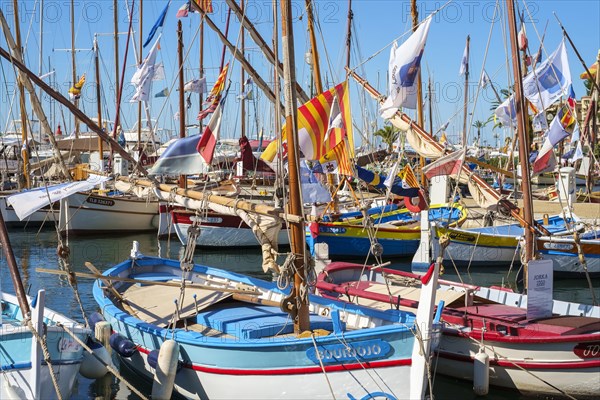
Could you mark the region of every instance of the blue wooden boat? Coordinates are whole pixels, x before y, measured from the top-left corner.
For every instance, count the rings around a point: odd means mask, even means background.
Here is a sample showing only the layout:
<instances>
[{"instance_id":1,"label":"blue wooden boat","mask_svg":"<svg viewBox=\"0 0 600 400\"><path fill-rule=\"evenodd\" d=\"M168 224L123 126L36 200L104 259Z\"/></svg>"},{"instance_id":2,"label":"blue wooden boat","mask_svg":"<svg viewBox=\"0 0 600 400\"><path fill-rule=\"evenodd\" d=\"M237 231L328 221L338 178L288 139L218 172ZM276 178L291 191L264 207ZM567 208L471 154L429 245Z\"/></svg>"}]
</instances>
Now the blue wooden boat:
<instances>
[{"instance_id":1,"label":"blue wooden boat","mask_svg":"<svg viewBox=\"0 0 600 400\"><path fill-rule=\"evenodd\" d=\"M106 278L117 277L112 285L118 296L99 279L94 284L93 295L104 316L114 331L135 344L135 351L121 354L122 363L151 380L162 343L171 338L179 345L178 357L180 369L174 373L174 390L188 398L230 399L370 398L379 396L388 399L408 398L415 379L411 376L415 315L394 309L380 311L309 295L311 331L295 336L292 317L279 306L288 297L288 291L279 289L275 283L201 265L192 265L189 270L182 270L180 261L138 255L119 264L103 273ZM176 286L163 286L166 282Z\"/></svg>"},{"instance_id":2,"label":"blue wooden boat","mask_svg":"<svg viewBox=\"0 0 600 400\"><path fill-rule=\"evenodd\" d=\"M369 231L361 214L343 214L339 220L335 221L325 218L321 221L311 223L307 232L307 241L312 250L316 243L326 243L329 248L329 256L333 258L356 257L366 257L372 250L373 241L371 240ZM369 212L375 240L381 247L386 258L393 257L405 257L414 255L419 245L421 234L418 216L406 209L398 209L389 211L377 212ZM444 205L432 205L428 211L430 221L436 221L446 226L460 225L467 218L466 210L458 204Z\"/></svg>"}]
</instances>

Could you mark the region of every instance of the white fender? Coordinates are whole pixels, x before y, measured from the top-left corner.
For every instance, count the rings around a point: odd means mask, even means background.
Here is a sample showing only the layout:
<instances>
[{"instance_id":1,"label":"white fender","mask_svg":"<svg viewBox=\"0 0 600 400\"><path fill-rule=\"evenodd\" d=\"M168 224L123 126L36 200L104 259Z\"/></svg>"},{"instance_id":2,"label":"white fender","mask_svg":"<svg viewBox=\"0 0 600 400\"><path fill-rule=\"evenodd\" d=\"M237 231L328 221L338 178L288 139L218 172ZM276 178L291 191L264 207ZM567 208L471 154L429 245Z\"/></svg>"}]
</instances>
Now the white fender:
<instances>
[{"instance_id":1,"label":"white fender","mask_svg":"<svg viewBox=\"0 0 600 400\"><path fill-rule=\"evenodd\" d=\"M489 357L481 346L478 353L474 358L473 385L473 389L474 393L480 396L487 395L489 390Z\"/></svg>"},{"instance_id":2,"label":"white fender","mask_svg":"<svg viewBox=\"0 0 600 400\"><path fill-rule=\"evenodd\" d=\"M152 393L151 397L155 400L167 400L171 399L178 364L179 352L179 344L171 339L166 341L161 345L158 357L157 367L154 374Z\"/></svg>"}]
</instances>

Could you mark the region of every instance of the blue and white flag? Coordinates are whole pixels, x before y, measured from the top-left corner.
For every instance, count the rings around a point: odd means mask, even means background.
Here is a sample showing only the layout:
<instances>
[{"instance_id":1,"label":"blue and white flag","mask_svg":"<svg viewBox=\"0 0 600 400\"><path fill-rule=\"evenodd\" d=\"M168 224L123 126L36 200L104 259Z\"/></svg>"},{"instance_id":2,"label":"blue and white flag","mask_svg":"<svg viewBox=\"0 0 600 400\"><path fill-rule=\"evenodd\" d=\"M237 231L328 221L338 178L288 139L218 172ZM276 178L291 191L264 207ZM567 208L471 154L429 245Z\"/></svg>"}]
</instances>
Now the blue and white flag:
<instances>
[{"instance_id":1,"label":"blue and white flag","mask_svg":"<svg viewBox=\"0 0 600 400\"><path fill-rule=\"evenodd\" d=\"M459 75L464 75L466 72L468 68L469 49L468 44L465 47L463 54L459 71Z\"/></svg>"},{"instance_id":2,"label":"blue and white flag","mask_svg":"<svg viewBox=\"0 0 600 400\"><path fill-rule=\"evenodd\" d=\"M130 102L142 101L149 101L152 83L156 72L155 67L159 47L160 48L159 44L161 36L159 36L149 53L132 77L130 82L135 86L136 90Z\"/></svg>"},{"instance_id":3,"label":"blue and white flag","mask_svg":"<svg viewBox=\"0 0 600 400\"><path fill-rule=\"evenodd\" d=\"M486 88L488 84L492 83L488 75L484 69L480 80L480 87L482 88Z\"/></svg>"},{"instance_id":4,"label":"blue and white flag","mask_svg":"<svg viewBox=\"0 0 600 400\"><path fill-rule=\"evenodd\" d=\"M202 172L204 162L197 148L201 135L177 139L170 144L154 165L148 172L152 175L192 175Z\"/></svg>"},{"instance_id":5,"label":"blue and white flag","mask_svg":"<svg viewBox=\"0 0 600 400\"><path fill-rule=\"evenodd\" d=\"M580 130L579 125L576 121L575 124L571 138L571 143L574 143L580 140Z\"/></svg>"},{"instance_id":6,"label":"blue and white flag","mask_svg":"<svg viewBox=\"0 0 600 400\"><path fill-rule=\"evenodd\" d=\"M569 161L574 163L575 162L579 160L583 159L583 153L581 143L581 141L580 140L577 144L575 152L573 156Z\"/></svg>"},{"instance_id":7,"label":"blue and white flag","mask_svg":"<svg viewBox=\"0 0 600 400\"><path fill-rule=\"evenodd\" d=\"M563 96L568 96L571 83L571 75L567 57L566 49L564 39L555 52L546 60L526 76L523 80L523 87L524 95L536 110L536 112L540 112L546 109Z\"/></svg>"},{"instance_id":8,"label":"blue and white flag","mask_svg":"<svg viewBox=\"0 0 600 400\"><path fill-rule=\"evenodd\" d=\"M391 51L389 68L388 97L382 105L380 111L382 117L388 119L394 116L399 107L403 107L411 109L416 109L417 101L417 93L416 84L422 58L431 21L431 15L424 20L416 31L399 47L394 46Z\"/></svg>"},{"instance_id":9,"label":"blue and white flag","mask_svg":"<svg viewBox=\"0 0 600 400\"><path fill-rule=\"evenodd\" d=\"M305 160L302 160L300 167L300 178L302 193L303 203L327 203L331 201L331 194L319 181L315 176L307 164Z\"/></svg>"},{"instance_id":10,"label":"blue and white flag","mask_svg":"<svg viewBox=\"0 0 600 400\"><path fill-rule=\"evenodd\" d=\"M514 98L514 94L504 101L495 111L494 118L500 121L503 126L516 126L516 108Z\"/></svg>"},{"instance_id":11,"label":"blue and white flag","mask_svg":"<svg viewBox=\"0 0 600 400\"><path fill-rule=\"evenodd\" d=\"M153 27L152 27L144 44L143 43L143 48L145 48L152 40L158 29L159 28L163 26L166 17L167 11L171 1L169 1L159 16Z\"/></svg>"}]
</instances>

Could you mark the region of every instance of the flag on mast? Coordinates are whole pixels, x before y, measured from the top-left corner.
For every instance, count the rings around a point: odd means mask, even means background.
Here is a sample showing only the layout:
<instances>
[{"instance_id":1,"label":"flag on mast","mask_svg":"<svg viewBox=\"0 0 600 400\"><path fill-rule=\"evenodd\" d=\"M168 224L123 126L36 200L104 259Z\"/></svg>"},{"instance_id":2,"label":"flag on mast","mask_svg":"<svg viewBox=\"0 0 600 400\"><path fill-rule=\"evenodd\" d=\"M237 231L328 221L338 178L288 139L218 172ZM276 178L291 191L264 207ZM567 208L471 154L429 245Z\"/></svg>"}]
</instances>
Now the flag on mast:
<instances>
[{"instance_id":1,"label":"flag on mast","mask_svg":"<svg viewBox=\"0 0 600 400\"><path fill-rule=\"evenodd\" d=\"M148 35L146 40L143 45L144 49L151 41L159 28L163 26L165 21L166 16L171 0L169 0L166 5L165 7L159 16L159 17L151 29Z\"/></svg>"},{"instance_id":2,"label":"flag on mast","mask_svg":"<svg viewBox=\"0 0 600 400\"><path fill-rule=\"evenodd\" d=\"M130 102L143 101L147 101L150 99L150 95L152 83L155 73L155 65L158 52L161 35L160 34L155 43L147 56L131 78L131 83L135 86L136 90Z\"/></svg>"},{"instance_id":3,"label":"flag on mast","mask_svg":"<svg viewBox=\"0 0 600 400\"><path fill-rule=\"evenodd\" d=\"M205 128L199 141L197 146L197 150L208 165L212 164L214 153L219 137L220 128L222 117L222 110L225 97L218 103L218 104L208 124Z\"/></svg>"},{"instance_id":4,"label":"flag on mast","mask_svg":"<svg viewBox=\"0 0 600 400\"><path fill-rule=\"evenodd\" d=\"M386 119L392 118L400 107L415 109L417 104L417 93L416 84L422 58L431 21L431 15L421 22L417 30L399 47L395 46L392 48L390 57L388 89L389 93L387 98L380 108L381 116Z\"/></svg>"},{"instance_id":5,"label":"flag on mast","mask_svg":"<svg viewBox=\"0 0 600 400\"><path fill-rule=\"evenodd\" d=\"M198 120L202 120L211 113L215 111L220 103L222 94L225 88L226 80L228 70L229 62L223 68L220 73L215 83L203 105L208 107L200 111L197 118Z\"/></svg>"},{"instance_id":6,"label":"flag on mast","mask_svg":"<svg viewBox=\"0 0 600 400\"><path fill-rule=\"evenodd\" d=\"M461 61L461 63L459 71L459 75L464 75L466 72L468 68L469 50L468 44L466 44Z\"/></svg>"}]
</instances>

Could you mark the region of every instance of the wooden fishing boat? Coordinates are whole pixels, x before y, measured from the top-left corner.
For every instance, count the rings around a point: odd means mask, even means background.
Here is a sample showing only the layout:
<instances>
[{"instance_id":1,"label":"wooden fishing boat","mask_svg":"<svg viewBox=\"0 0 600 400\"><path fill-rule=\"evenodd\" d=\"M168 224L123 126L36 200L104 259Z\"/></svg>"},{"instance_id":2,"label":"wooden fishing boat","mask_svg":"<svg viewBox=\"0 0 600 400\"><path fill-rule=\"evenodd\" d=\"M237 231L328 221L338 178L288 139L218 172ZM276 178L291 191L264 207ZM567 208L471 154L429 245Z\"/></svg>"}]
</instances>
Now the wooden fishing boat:
<instances>
[{"instance_id":1,"label":"wooden fishing boat","mask_svg":"<svg viewBox=\"0 0 600 400\"><path fill-rule=\"evenodd\" d=\"M443 333L437 352L436 366L439 373L462 379L473 380L475 358L482 351L488 355L490 364L489 376L490 384L539 395L560 395L565 393L577 398L586 397L594 398L600 391L600 346L600 307L553 300L553 317L528 320L526 309L527 297L505 289L479 287L440 280L436 298L446 302L442 315ZM319 275L316 285L319 293L327 298L345 300L352 299L353 303L370 306L380 310L398 309L411 310L418 306L420 281L417 275L392 269L367 267L357 264L334 262L326 267Z\"/></svg>"},{"instance_id":2,"label":"wooden fishing boat","mask_svg":"<svg viewBox=\"0 0 600 400\"><path fill-rule=\"evenodd\" d=\"M179 345L179 370L175 374L175 390L181 395L192 398L296 399L301 398L370 398L374 396L389 398L408 398L411 385L411 354L415 339L411 331L415 321L413 314L395 310L379 311L310 295L310 322L312 331L299 336L293 335L293 320L280 307L288 296L288 292L277 288L278 284L196 264L184 272L179 261L138 255L110 269L103 274L107 278L114 277L120 281L113 281L111 290L99 280L94 284L93 295L107 321L111 323L113 330L135 344L136 352L120 357L129 367L150 379L153 373L152 360L165 340L173 338ZM147 281L175 283L174 287L156 286ZM143 279L147 283L136 283L136 279Z\"/></svg>"},{"instance_id":3,"label":"wooden fishing boat","mask_svg":"<svg viewBox=\"0 0 600 400\"><path fill-rule=\"evenodd\" d=\"M445 250L446 257L444 261L445 265L468 266L505 266L514 262L519 264L519 241L523 234L523 228L518 224L513 224L494 226L471 228L447 227L436 224L432 227L433 235L432 245L434 258L440 254L439 238L445 235L449 240L449 244ZM572 232L574 227L579 228L579 220L576 216L572 219L568 218L566 223L561 215L548 217L547 221L541 220L536 221L554 235L564 235Z\"/></svg>"},{"instance_id":4,"label":"wooden fishing boat","mask_svg":"<svg viewBox=\"0 0 600 400\"><path fill-rule=\"evenodd\" d=\"M104 195L91 192L79 192L61 200L59 227L62 234L131 233L158 230L158 201L145 199L123 194Z\"/></svg>"},{"instance_id":5,"label":"wooden fishing boat","mask_svg":"<svg viewBox=\"0 0 600 400\"><path fill-rule=\"evenodd\" d=\"M596 277L600 276L600 239L597 232L591 232L586 234L582 234L580 238L579 247L576 241L572 236L562 237L543 236L538 238L536 242L538 250L543 259L548 259L552 260L554 273L559 276L572 277L577 278L584 277L587 273L591 277ZM585 260L585 269L580 256L580 250Z\"/></svg>"},{"instance_id":6,"label":"wooden fishing boat","mask_svg":"<svg viewBox=\"0 0 600 400\"><path fill-rule=\"evenodd\" d=\"M59 203L57 202L52 205L52 207L46 206L37 211L34 212L24 220L20 220L11 205L7 204L6 197L15 193L5 194L7 195L0 195L0 212L1 212L5 222L8 227L38 227L45 223L53 223L54 220L58 220L59 216Z\"/></svg>"},{"instance_id":7,"label":"wooden fishing boat","mask_svg":"<svg viewBox=\"0 0 600 400\"><path fill-rule=\"evenodd\" d=\"M28 327L23 324L23 317L19 306L16 297L7 293L0 293L2 310L2 322L0 326L0 368L0 398L4 399L17 397L31 399L36 398L53 399L58 398L54 390L48 364L42 361L41 354L37 354L37 361L35 361L37 342ZM89 329L82 327L74 321L49 309L44 308L39 293L37 298L29 302L33 307L34 314L41 305L43 312L43 322L45 326L46 341L50 356L51 363L58 381L61 395L68 398L74 387L78 373L83 361L83 349L58 323L65 326L84 342L91 333ZM43 396L35 392L35 379L33 375L38 368L34 368L34 362L40 363L38 380L39 388L43 388Z\"/></svg>"},{"instance_id":8,"label":"wooden fishing boat","mask_svg":"<svg viewBox=\"0 0 600 400\"><path fill-rule=\"evenodd\" d=\"M197 213L189 210L175 210L171 211L172 224L173 230L176 233L182 244L186 245L188 241L189 229L195 222L198 224L199 230L196 240L196 245L204 247L256 247L260 246L258 241L250 226L245 223L239 216L219 213L210 211ZM289 245L289 236L288 231L284 225L278 235L278 243L282 245Z\"/></svg>"},{"instance_id":9,"label":"wooden fishing boat","mask_svg":"<svg viewBox=\"0 0 600 400\"><path fill-rule=\"evenodd\" d=\"M329 256L334 257L363 257L368 255L371 250L372 245L369 235L369 230L363 218L354 214L337 221L328 221L326 217L321 221L311 223L307 238L310 247L318 243L327 243L329 247ZM372 214L370 218L373 225L373 233L377 242L382 246L385 257L395 257L412 256L419 246L420 234L419 220L408 209L402 209L376 214ZM432 205L428 211L430 220L442 223L449 223L453 226L462 224L467 217L466 210L458 204L450 205Z\"/></svg>"}]
</instances>

